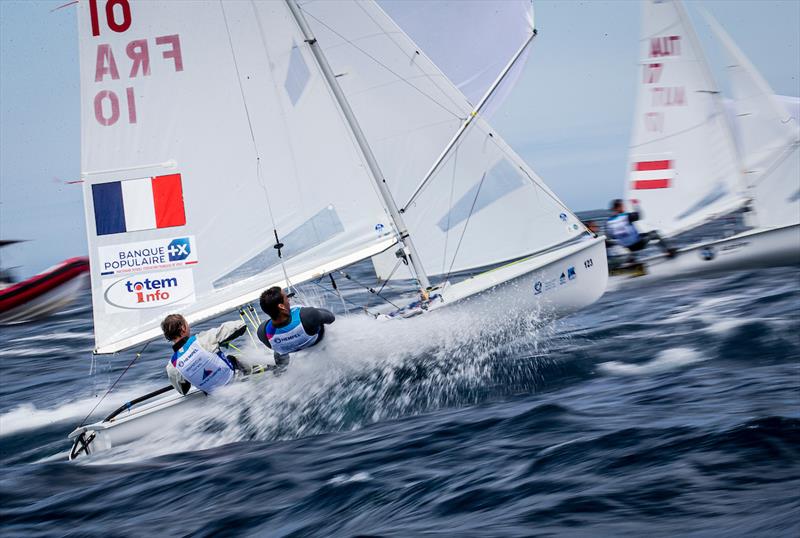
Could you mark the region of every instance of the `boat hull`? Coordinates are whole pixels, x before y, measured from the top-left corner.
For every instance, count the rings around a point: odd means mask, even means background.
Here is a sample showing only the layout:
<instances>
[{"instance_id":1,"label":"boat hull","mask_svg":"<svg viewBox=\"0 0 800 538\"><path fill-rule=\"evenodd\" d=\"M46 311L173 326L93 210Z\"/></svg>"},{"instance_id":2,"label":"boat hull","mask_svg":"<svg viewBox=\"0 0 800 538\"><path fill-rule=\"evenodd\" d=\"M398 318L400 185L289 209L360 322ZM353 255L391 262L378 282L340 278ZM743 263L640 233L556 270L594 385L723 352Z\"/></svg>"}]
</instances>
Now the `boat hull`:
<instances>
[{"instance_id":1,"label":"boat hull","mask_svg":"<svg viewBox=\"0 0 800 538\"><path fill-rule=\"evenodd\" d=\"M178 421L183 413L189 412L203 404L207 394L193 388L188 394L182 395L175 391L153 399L153 401L134 407L114 418L78 428L71 433L69 438L73 440L73 446L68 459L72 460L129 443L146 435L167 424L167 418L171 421Z\"/></svg>"},{"instance_id":2,"label":"boat hull","mask_svg":"<svg viewBox=\"0 0 800 538\"><path fill-rule=\"evenodd\" d=\"M0 291L0 324L10 324L21 323L41 318L51 314L63 308L75 300L82 291L88 287L89 269L88 258L76 258L65 261L53 268L28 279L8 287Z\"/></svg>"},{"instance_id":3,"label":"boat hull","mask_svg":"<svg viewBox=\"0 0 800 538\"><path fill-rule=\"evenodd\" d=\"M583 241L555 251L520 260L475 276L441 290L423 307L405 309L393 317L429 316L461 309L472 317L498 317L510 314L520 316L533 312L540 313L547 318L567 315L596 301L605 291L608 275L604 237ZM70 456L72 460L133 441L156 429L180 420L181 414L204 404L204 392L193 389L185 397L173 392L124 411L114 418L79 428L69 434L74 443Z\"/></svg>"},{"instance_id":4,"label":"boat hull","mask_svg":"<svg viewBox=\"0 0 800 538\"><path fill-rule=\"evenodd\" d=\"M610 277L612 282L621 283L643 283L708 274L781 266L789 266L800 265L800 223L788 226L748 231L728 238L694 245L680 250L674 258L663 256L643 261L639 272L632 275L622 275Z\"/></svg>"},{"instance_id":5,"label":"boat hull","mask_svg":"<svg viewBox=\"0 0 800 538\"><path fill-rule=\"evenodd\" d=\"M432 306L431 311L456 302L459 308L468 308L482 314L488 313L515 312L521 313L534 309L558 317L568 315L597 301L605 291L608 279L608 269L605 248L605 237L590 239L550 253L517 261L476 276L449 287L442 292L442 301Z\"/></svg>"}]
</instances>

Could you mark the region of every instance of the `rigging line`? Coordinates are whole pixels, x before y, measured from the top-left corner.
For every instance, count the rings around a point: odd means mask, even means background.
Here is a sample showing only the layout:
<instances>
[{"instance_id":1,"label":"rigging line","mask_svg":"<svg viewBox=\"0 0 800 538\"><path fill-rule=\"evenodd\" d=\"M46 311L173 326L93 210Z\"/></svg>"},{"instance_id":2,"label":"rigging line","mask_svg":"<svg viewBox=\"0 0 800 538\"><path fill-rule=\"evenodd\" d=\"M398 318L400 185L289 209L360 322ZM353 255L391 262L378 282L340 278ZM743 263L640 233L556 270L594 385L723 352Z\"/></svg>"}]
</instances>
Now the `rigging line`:
<instances>
[{"instance_id":1,"label":"rigging line","mask_svg":"<svg viewBox=\"0 0 800 538\"><path fill-rule=\"evenodd\" d=\"M241 320L245 323L245 326L252 343L256 346L257 346L255 339L252 333L249 325L245 319L243 309L240 308L239 312Z\"/></svg>"},{"instance_id":2,"label":"rigging line","mask_svg":"<svg viewBox=\"0 0 800 538\"><path fill-rule=\"evenodd\" d=\"M263 191L270 219L274 230L277 228L268 192L262 174L260 152L254 131L251 116L242 82L242 78L237 59L227 18L223 1L219 0L220 8L222 13L232 58L243 106L245 113L256 159L256 169L258 182ZM284 262L279 255L279 260L288 284L289 282ZM259 28L261 32L260 22L256 12L255 17L259 24ZM255 12L255 8L251 1L251 5ZM263 43L263 30L262 33L262 45ZM264 49L266 53L266 47L264 43ZM277 230L275 233L277 238Z\"/></svg>"},{"instance_id":3,"label":"rigging line","mask_svg":"<svg viewBox=\"0 0 800 538\"><path fill-rule=\"evenodd\" d=\"M774 152L771 158L772 164L764 171L759 174L752 184L748 185L748 189L752 189L757 187L767 179L779 166L796 152L800 146L799 142L793 142L781 148L778 152Z\"/></svg>"},{"instance_id":4,"label":"rigging line","mask_svg":"<svg viewBox=\"0 0 800 538\"><path fill-rule=\"evenodd\" d=\"M376 26L382 30L384 34L395 46L402 54L406 54L406 51L395 37L396 32L391 32L384 30L380 23L367 10L364 3L357 2L357 6ZM434 77L429 73L417 66L416 62L412 60L414 64L422 74L438 91L452 105L458 109L459 105L452 97L445 92L441 86L434 81ZM407 34L395 23L400 34L405 35L414 46L416 55L426 58L434 68L439 75L450 81L435 65L421 50ZM453 84L459 96L463 97L463 93ZM467 99L468 106L472 106ZM387 14L387 18L391 19ZM378 6L379 9L383 10Z\"/></svg>"},{"instance_id":5,"label":"rigging line","mask_svg":"<svg viewBox=\"0 0 800 538\"><path fill-rule=\"evenodd\" d=\"M253 16L259 29L259 36L267 63L268 70L271 70L275 64L270 53L270 49L267 44L261 17L258 16L258 12L254 0L250 0L250 4L253 11ZM286 147L290 159L295 181L301 177L297 166L297 158L295 154L295 148L293 144L287 142ZM286 119L287 115L283 99L277 99L280 112L281 121L286 132L290 131L288 123ZM281 94L278 85L276 77L270 77L272 84L273 93L276 97ZM300 207L306 207L304 194L302 189L298 189L296 193L300 201ZM276 227L269 198L267 198L273 228L276 229ZM303 54L300 48L293 39L292 42L300 53ZM293 287L289 281L287 280L287 285Z\"/></svg>"},{"instance_id":6,"label":"rigging line","mask_svg":"<svg viewBox=\"0 0 800 538\"><path fill-rule=\"evenodd\" d=\"M396 271L399 267L402 262L403 264L403 260L402 258L398 258L398 260L389 275L384 281L377 293L379 296L385 287L389 282Z\"/></svg>"},{"instance_id":7,"label":"rigging line","mask_svg":"<svg viewBox=\"0 0 800 538\"><path fill-rule=\"evenodd\" d=\"M337 271L347 279L362 287L371 293L376 295L384 301L389 304L393 306L399 310L402 307L400 307L385 297L381 295L377 294L377 292L371 287L365 285L360 282L352 277L348 274L341 270Z\"/></svg>"},{"instance_id":8,"label":"rigging line","mask_svg":"<svg viewBox=\"0 0 800 538\"><path fill-rule=\"evenodd\" d=\"M278 257L286 283L286 287L291 291L296 289L292 284L289 278L282 256L282 249L284 245L280 240L276 229L274 228L273 230L276 243L272 246L277 252Z\"/></svg>"},{"instance_id":9,"label":"rigging line","mask_svg":"<svg viewBox=\"0 0 800 538\"><path fill-rule=\"evenodd\" d=\"M451 215L452 211L448 211L445 238L442 261L442 267L441 271L444 275L449 240L450 224ZM456 176L458 152L458 148L457 147L453 154L454 163L453 170L450 193L448 203L448 207L452 208L453 206L454 189L456 180Z\"/></svg>"},{"instance_id":10,"label":"rigging line","mask_svg":"<svg viewBox=\"0 0 800 538\"><path fill-rule=\"evenodd\" d=\"M446 282L449 278L452 272L455 261L467 229L483 184L487 174L484 172L480 182L474 199L465 223L450 265L447 273L444 278L443 282Z\"/></svg>"},{"instance_id":11,"label":"rigging line","mask_svg":"<svg viewBox=\"0 0 800 538\"><path fill-rule=\"evenodd\" d=\"M567 212L575 217L584 231L588 231L588 229L581 219L577 217L574 212L563 203L555 194L550 192L549 189L544 186L539 184L534 177L529 174L525 166L518 165L519 168L532 183L540 188L541 191L556 204L561 211ZM537 199L538 201L538 194Z\"/></svg>"},{"instance_id":12,"label":"rigging line","mask_svg":"<svg viewBox=\"0 0 800 538\"><path fill-rule=\"evenodd\" d=\"M251 313L255 318L259 325L261 323L260 314L259 316L258 311L252 304L248 304L249 309Z\"/></svg>"},{"instance_id":13,"label":"rigging line","mask_svg":"<svg viewBox=\"0 0 800 538\"><path fill-rule=\"evenodd\" d=\"M530 35L509 61L468 116L463 120L461 125L429 169L408 200L400 210L405 211L431 180L444 162L448 159L452 149L458 145L463 136L475 121L479 114L497 90L538 33L533 27ZM490 131L489 136L493 136Z\"/></svg>"},{"instance_id":14,"label":"rigging line","mask_svg":"<svg viewBox=\"0 0 800 538\"><path fill-rule=\"evenodd\" d=\"M78 427L83 426L86 422L86 421L94 412L106 397L110 393L125 374L137 360L141 357L142 353L146 350L149 345L150 341L148 341L142 348L134 357L129 363L120 375L108 389L105 393L81 422Z\"/></svg>"},{"instance_id":15,"label":"rigging line","mask_svg":"<svg viewBox=\"0 0 800 538\"><path fill-rule=\"evenodd\" d=\"M251 316L246 308L242 307L240 310L244 313L243 314L247 321L245 321L254 327L252 328L257 328L257 325L254 320Z\"/></svg>"},{"instance_id":16,"label":"rigging line","mask_svg":"<svg viewBox=\"0 0 800 538\"><path fill-rule=\"evenodd\" d=\"M347 315L347 309L342 295L340 290L339 290L337 285L332 274L333 273L328 273L329 278L333 288L336 292L341 300L344 313Z\"/></svg>"},{"instance_id":17,"label":"rigging line","mask_svg":"<svg viewBox=\"0 0 800 538\"><path fill-rule=\"evenodd\" d=\"M427 99L435 104L448 114L455 118L463 120L463 113L459 112L454 112L450 110L432 96L428 94L405 78L396 72L350 40L304 9L304 13L316 21L321 25L339 37L354 48L362 53L378 65L379 65L395 76L400 81L406 84L415 90Z\"/></svg>"},{"instance_id":18,"label":"rigging line","mask_svg":"<svg viewBox=\"0 0 800 538\"><path fill-rule=\"evenodd\" d=\"M342 296L342 299L346 302L357 308L362 310L369 315L377 318L378 314L370 311L366 306L360 305L348 299L347 299ZM325 292L333 294L334 292L325 287L318 282L320 281L314 281L310 282L317 286Z\"/></svg>"}]
</instances>

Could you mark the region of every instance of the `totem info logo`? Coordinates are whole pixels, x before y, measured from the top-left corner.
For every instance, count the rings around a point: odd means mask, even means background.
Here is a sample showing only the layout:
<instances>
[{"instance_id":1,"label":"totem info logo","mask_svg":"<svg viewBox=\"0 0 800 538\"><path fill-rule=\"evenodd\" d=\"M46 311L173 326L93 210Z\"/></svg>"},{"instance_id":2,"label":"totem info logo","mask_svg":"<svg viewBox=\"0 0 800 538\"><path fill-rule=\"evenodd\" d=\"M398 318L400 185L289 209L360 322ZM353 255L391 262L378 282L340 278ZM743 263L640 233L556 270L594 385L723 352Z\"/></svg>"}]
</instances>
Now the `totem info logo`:
<instances>
[{"instance_id":1,"label":"totem info logo","mask_svg":"<svg viewBox=\"0 0 800 538\"><path fill-rule=\"evenodd\" d=\"M129 312L133 310L156 309L168 306L193 302L195 298L195 290L192 269L180 269L176 270L139 274L127 275L122 278L114 279L104 279L103 284L103 295L106 313Z\"/></svg>"},{"instance_id":2,"label":"totem info logo","mask_svg":"<svg viewBox=\"0 0 800 538\"><path fill-rule=\"evenodd\" d=\"M188 266L198 263L197 250L194 236L161 239L98 247L98 265L101 276L108 276L116 274L126 274Z\"/></svg>"}]
</instances>

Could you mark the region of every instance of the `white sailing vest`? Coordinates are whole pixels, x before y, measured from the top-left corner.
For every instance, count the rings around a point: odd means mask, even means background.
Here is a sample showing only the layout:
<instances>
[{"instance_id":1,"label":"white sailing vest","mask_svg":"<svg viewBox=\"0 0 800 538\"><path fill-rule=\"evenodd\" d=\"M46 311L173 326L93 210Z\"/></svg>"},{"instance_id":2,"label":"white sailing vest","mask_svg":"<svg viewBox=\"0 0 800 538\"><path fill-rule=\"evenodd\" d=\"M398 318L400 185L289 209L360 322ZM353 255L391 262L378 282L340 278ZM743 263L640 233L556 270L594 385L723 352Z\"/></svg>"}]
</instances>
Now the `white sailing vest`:
<instances>
[{"instance_id":1,"label":"white sailing vest","mask_svg":"<svg viewBox=\"0 0 800 538\"><path fill-rule=\"evenodd\" d=\"M633 224L629 222L627 213L623 213L610 218L606 223L606 229L611 238L617 241L624 247L628 247L636 243L639 239L639 234Z\"/></svg>"},{"instance_id":2,"label":"white sailing vest","mask_svg":"<svg viewBox=\"0 0 800 538\"><path fill-rule=\"evenodd\" d=\"M311 346L317 342L318 338L317 334L311 335L307 334L300 319L300 307L295 307L291 309L291 320L289 324L279 328L275 328L271 320L267 324L265 330L266 336L275 352L282 355L292 353Z\"/></svg>"},{"instance_id":3,"label":"white sailing vest","mask_svg":"<svg viewBox=\"0 0 800 538\"><path fill-rule=\"evenodd\" d=\"M191 336L183 346L174 353L171 362L184 378L197 388L209 394L214 390L229 383L234 376L234 371L232 367L222 354L214 354L201 347L197 342L196 336Z\"/></svg>"}]
</instances>

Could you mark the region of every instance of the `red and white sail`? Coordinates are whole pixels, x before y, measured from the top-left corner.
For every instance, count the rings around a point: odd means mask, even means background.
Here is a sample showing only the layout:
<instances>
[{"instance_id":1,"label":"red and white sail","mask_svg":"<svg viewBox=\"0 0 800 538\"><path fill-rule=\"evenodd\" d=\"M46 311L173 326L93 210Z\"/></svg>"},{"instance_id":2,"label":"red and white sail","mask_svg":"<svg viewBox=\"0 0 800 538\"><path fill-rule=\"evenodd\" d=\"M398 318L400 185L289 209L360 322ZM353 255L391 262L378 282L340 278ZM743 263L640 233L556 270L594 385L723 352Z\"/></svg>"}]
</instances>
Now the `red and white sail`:
<instances>
[{"instance_id":1,"label":"red and white sail","mask_svg":"<svg viewBox=\"0 0 800 538\"><path fill-rule=\"evenodd\" d=\"M742 194L743 178L731 130L716 87L697 39L683 6L675 0L646 0L642 5L642 22L637 99L629 159L628 177L625 188L626 198L640 200L644 227L659 230L665 235L673 235L694 227L717 215L730 211L742 205L745 200Z\"/></svg>"}]
</instances>

